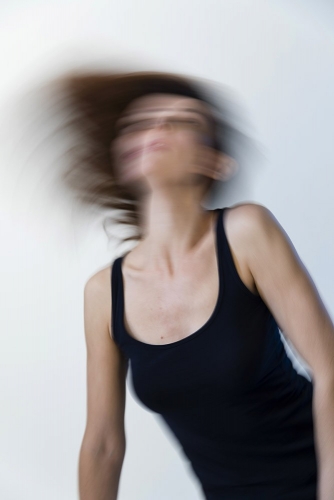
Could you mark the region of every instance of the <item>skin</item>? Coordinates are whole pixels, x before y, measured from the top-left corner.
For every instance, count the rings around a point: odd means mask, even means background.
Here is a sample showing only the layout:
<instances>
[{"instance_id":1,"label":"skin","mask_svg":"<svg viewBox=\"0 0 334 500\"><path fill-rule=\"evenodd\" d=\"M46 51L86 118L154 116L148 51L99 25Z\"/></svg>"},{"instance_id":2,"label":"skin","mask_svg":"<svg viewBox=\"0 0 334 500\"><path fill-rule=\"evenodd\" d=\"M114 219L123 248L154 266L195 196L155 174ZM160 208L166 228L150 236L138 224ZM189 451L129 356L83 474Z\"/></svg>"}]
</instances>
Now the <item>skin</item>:
<instances>
[{"instance_id":1,"label":"skin","mask_svg":"<svg viewBox=\"0 0 334 500\"><path fill-rule=\"evenodd\" d=\"M212 313L218 293L218 285L213 226L200 206L202 198L201 183L195 183L196 172L224 180L233 174L233 165L217 154L200 144L198 136L187 128L164 126L161 119L155 127L149 128L130 140L118 143L118 147L126 149L138 141L144 148L127 172L138 181L143 180L147 189L144 189L142 219L147 231L144 240L125 258L123 276L126 292L126 324L130 333L138 339L150 343L167 343L183 338L202 326ZM328 500L334 496L334 367L334 326L314 283L288 236L269 209L259 204L245 203L227 209L225 221L225 229L235 265L241 279L252 292L259 294L273 314L279 326L310 368L314 386L313 410L315 426L315 442L319 468L318 495L321 500ZM136 101L130 109L132 113L150 109L161 118L174 109L190 105L190 99L173 96L148 96ZM151 154L144 147L154 138L166 142L167 147ZM204 112L205 104L193 100L191 104ZM157 111L163 107L167 111Z\"/></svg>"},{"instance_id":2,"label":"skin","mask_svg":"<svg viewBox=\"0 0 334 500\"><path fill-rule=\"evenodd\" d=\"M170 343L189 335L205 323L213 311L218 296L218 281L213 214L202 209L204 176L226 180L235 173L237 167L233 161L204 144L202 139L210 133L210 124L200 117L197 125L179 121L185 114L184 109L191 107L204 114L211 111L203 102L179 96L167 95L149 95L133 101L126 111L128 119L132 120L132 132L122 131L111 147L111 154L115 157L120 180L141 194L140 217L146 236L124 257L122 269L125 288L125 323L130 334L139 340L151 344ZM316 445L320 467L319 482L319 500L334 498L334 362L334 325L310 276L284 230L271 212L261 204L243 203L226 209L224 227L236 268L240 278L252 293L259 294L272 312L278 324L310 368L314 384L314 406ZM90 278L85 286L85 333L87 345L88 393L87 423L83 444L82 460L90 463L88 457L100 457L108 472L103 476L103 467L98 467L86 482L94 493L98 492L99 484L110 482L109 491L115 491L125 451L124 417L126 368L119 350L112 338L111 325L110 265ZM151 150L147 147L155 139L164 144L160 149ZM134 157L125 155L135 147L141 148ZM139 118L152 120L140 127ZM88 465L81 474L87 478ZM91 498L82 496L80 500ZM109 474L112 467L114 475Z\"/></svg>"},{"instance_id":3,"label":"skin","mask_svg":"<svg viewBox=\"0 0 334 500\"><path fill-rule=\"evenodd\" d=\"M204 324L214 309L218 294L218 273L215 255L215 236L213 214L204 210L200 205L203 197L203 176L224 180L234 173L235 163L229 158L203 143L203 138L212 137L212 128L208 117L211 111L209 107L201 101L180 96L158 94L146 96L136 100L126 110L118 124L119 135L112 145L112 151L121 181L137 187L142 196L141 209L141 220L146 236L124 259L122 268L126 291L126 308L132 313L125 315L126 326L134 337L144 342L155 344L172 342L190 334ZM251 276L241 262L238 267L243 268L248 286L254 289ZM151 141L159 141L161 149L150 149ZM144 307L149 302L150 308Z\"/></svg>"},{"instance_id":4,"label":"skin","mask_svg":"<svg viewBox=\"0 0 334 500\"><path fill-rule=\"evenodd\" d=\"M203 102L193 99L170 95L160 94L145 96L136 100L125 110L124 117L119 120L121 133L112 145L112 153L119 171L121 181L137 189L142 195L140 211L142 226L145 230L146 237L136 248L136 255L145 256L145 270L163 273L167 276L177 274L178 261L185 260L188 252L203 232L203 227L209 223L209 216L200 206L203 196L203 175L220 180L227 179L233 172L234 165L229 158L202 144L202 138L211 134L211 128L205 116L211 111ZM162 144L161 148L152 150L149 145L152 141L158 141ZM133 156L123 157L134 148L142 148ZM149 121L149 125L145 125L144 120ZM194 112L186 111L190 107Z\"/></svg>"}]
</instances>

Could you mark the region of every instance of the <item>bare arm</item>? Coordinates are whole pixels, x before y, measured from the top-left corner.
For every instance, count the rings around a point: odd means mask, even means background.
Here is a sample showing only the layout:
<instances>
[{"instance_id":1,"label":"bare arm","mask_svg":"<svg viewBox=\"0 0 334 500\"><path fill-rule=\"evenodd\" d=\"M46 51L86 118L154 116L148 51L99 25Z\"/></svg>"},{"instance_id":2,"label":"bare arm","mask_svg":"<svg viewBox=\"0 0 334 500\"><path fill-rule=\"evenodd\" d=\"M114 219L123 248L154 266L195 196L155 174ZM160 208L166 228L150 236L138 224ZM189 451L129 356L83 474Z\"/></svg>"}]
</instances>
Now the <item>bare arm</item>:
<instances>
[{"instance_id":1,"label":"bare arm","mask_svg":"<svg viewBox=\"0 0 334 500\"><path fill-rule=\"evenodd\" d=\"M126 387L125 383L127 367L126 361L111 336L111 303L110 280L110 267L98 272L87 281L84 292L84 313L85 335L87 354L87 416L86 427L79 455L79 500L116 500L126 445L124 420Z\"/></svg>"},{"instance_id":2,"label":"bare arm","mask_svg":"<svg viewBox=\"0 0 334 500\"><path fill-rule=\"evenodd\" d=\"M334 324L313 281L284 230L270 211L261 205L254 204L242 207L239 211L239 234L248 253L249 268L254 278L258 291L273 313L278 323L311 369L314 387L313 410L315 425L315 442L319 467L318 493L320 500L330 500L334 498L334 332Z\"/></svg>"}]
</instances>

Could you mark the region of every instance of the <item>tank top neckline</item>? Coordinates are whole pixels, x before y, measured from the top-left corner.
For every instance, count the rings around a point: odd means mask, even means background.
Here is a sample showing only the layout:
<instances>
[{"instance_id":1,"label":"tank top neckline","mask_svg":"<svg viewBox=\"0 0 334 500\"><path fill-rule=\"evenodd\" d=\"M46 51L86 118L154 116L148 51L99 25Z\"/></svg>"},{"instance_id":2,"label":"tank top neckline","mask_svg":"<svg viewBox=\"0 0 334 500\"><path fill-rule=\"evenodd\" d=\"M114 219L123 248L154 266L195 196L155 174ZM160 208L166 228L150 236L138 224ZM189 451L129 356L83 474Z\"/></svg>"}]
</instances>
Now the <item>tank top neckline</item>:
<instances>
[{"instance_id":1,"label":"tank top neckline","mask_svg":"<svg viewBox=\"0 0 334 500\"><path fill-rule=\"evenodd\" d=\"M218 295L215 306L208 320L197 330L183 338L173 342L165 344L152 344L141 341L133 337L127 330L124 320L124 286L122 268L122 264L124 257L128 254L118 257L119 290L120 307L119 314L119 324L123 333L128 341L144 348L153 349L157 349L175 348L194 339L207 330L216 317L220 309L223 295L223 264L222 247L223 243L222 238L224 229L222 219L224 210L228 207L219 208L213 209L217 214L215 224L215 253L217 262L219 283L218 290Z\"/></svg>"}]
</instances>

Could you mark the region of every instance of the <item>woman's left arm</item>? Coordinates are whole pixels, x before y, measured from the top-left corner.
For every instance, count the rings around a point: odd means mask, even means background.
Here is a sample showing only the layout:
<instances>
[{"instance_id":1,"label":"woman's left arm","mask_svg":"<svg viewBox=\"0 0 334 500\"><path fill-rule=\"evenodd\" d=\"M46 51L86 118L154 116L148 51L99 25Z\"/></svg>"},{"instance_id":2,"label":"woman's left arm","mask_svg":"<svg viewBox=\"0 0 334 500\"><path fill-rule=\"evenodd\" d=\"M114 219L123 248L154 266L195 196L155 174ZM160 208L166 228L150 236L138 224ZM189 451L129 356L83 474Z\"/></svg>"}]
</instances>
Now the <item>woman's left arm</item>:
<instances>
[{"instance_id":1,"label":"woman's left arm","mask_svg":"<svg viewBox=\"0 0 334 500\"><path fill-rule=\"evenodd\" d=\"M313 411L315 426L315 440L318 468L318 500L334 500L334 325L322 301L313 281L297 253L291 241L270 210L259 204L249 204L242 205L239 210L239 226L243 244L247 250L247 263L261 297L273 314L280 328L288 337L311 369L314 388Z\"/></svg>"}]
</instances>

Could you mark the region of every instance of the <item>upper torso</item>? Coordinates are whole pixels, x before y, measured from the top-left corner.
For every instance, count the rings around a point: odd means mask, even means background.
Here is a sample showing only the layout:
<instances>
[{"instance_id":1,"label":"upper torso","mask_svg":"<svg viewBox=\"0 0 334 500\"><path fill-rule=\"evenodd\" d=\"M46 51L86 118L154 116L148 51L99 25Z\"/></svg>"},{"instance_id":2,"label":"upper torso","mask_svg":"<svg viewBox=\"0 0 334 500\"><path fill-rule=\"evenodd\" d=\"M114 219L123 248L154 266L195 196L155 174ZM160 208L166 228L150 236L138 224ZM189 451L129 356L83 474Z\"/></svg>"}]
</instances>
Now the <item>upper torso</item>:
<instances>
[{"instance_id":1,"label":"upper torso","mask_svg":"<svg viewBox=\"0 0 334 500\"><path fill-rule=\"evenodd\" d=\"M209 237L197 259L185 271L184 285L175 299L160 290L167 290L154 276L140 278L136 284L132 274L122 268L123 256L116 259L111 269L112 305L112 336L131 366L131 381L134 393L140 402L152 411L160 415L179 441L184 453L201 482L207 500L218 500L222 498L258 500L276 499L295 500L314 500L317 470L313 434L312 405L313 386L311 382L296 372L285 351L275 319L260 295L253 293L247 266L247 258L237 226L237 207L232 209L226 207L218 210L213 239Z\"/></svg>"},{"instance_id":2,"label":"upper torso","mask_svg":"<svg viewBox=\"0 0 334 500\"><path fill-rule=\"evenodd\" d=\"M217 212L215 212L210 225L197 253L186 261L181 273L172 280L162 280L161 276L152 273L148 275L138 264L139 260L134 249L122 260L122 270L125 293L125 313L124 318L127 329L133 337L145 342L153 344L165 344L186 336L204 324L211 314L217 300L219 283L215 244L215 228ZM242 244L242 234L238 226L238 220L241 216L240 205L226 209L225 220L225 229L234 263L240 279L251 292L258 296L255 283L247 262L247 246ZM106 294L110 295L109 277L111 270L109 265L104 271L108 277L106 279ZM111 336L111 314L107 314L109 321L109 331Z\"/></svg>"}]
</instances>

